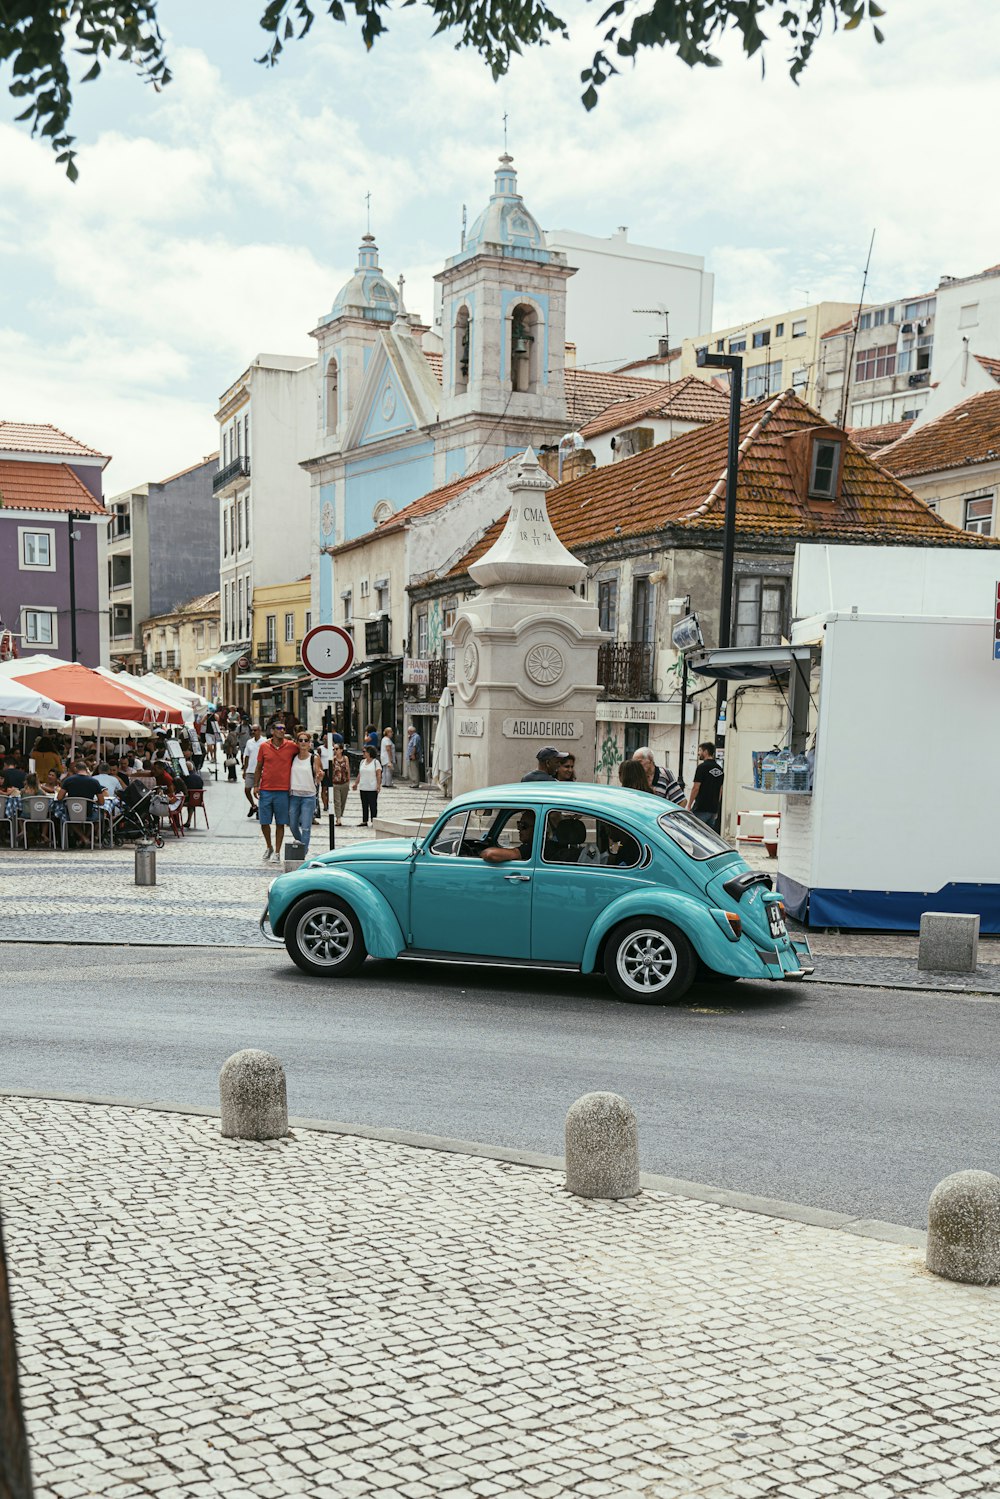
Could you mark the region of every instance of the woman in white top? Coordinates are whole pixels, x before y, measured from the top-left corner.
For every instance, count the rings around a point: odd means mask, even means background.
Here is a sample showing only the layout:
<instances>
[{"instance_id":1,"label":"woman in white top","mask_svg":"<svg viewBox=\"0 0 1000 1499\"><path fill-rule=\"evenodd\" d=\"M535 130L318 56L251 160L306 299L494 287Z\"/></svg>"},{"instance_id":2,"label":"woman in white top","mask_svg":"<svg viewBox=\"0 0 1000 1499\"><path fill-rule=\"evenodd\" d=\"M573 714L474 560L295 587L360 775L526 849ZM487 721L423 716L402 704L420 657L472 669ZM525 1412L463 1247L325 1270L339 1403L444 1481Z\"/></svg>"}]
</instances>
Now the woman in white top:
<instances>
[{"instance_id":1,"label":"woman in white top","mask_svg":"<svg viewBox=\"0 0 1000 1499\"><path fill-rule=\"evenodd\" d=\"M375 750L367 744L363 750L363 758L353 784L354 788L359 790L362 809L362 817L361 826L366 826L370 819L373 826L377 812L377 801L382 779L381 767L375 756Z\"/></svg>"},{"instance_id":2,"label":"woman in white top","mask_svg":"<svg viewBox=\"0 0 1000 1499\"><path fill-rule=\"evenodd\" d=\"M290 765L289 800L289 813L288 824L291 837L302 845L307 854L317 799L317 786L322 774L321 758L314 751L311 734L301 729L296 736L297 755Z\"/></svg>"}]
</instances>

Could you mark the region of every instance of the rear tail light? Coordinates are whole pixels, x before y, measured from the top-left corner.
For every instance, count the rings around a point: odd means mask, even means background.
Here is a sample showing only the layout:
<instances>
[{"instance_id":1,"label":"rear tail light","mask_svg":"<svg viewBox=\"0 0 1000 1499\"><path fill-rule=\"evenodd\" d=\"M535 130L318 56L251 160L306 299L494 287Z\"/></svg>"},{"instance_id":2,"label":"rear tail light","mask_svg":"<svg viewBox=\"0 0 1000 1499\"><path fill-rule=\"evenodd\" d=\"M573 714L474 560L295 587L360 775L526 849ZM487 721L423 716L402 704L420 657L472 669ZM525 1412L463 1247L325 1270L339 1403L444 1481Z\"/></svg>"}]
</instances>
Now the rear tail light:
<instances>
[{"instance_id":1,"label":"rear tail light","mask_svg":"<svg viewBox=\"0 0 1000 1499\"><path fill-rule=\"evenodd\" d=\"M740 938L742 931L742 924L740 916L733 912L726 911L725 914L726 919L730 926L735 937Z\"/></svg>"}]
</instances>

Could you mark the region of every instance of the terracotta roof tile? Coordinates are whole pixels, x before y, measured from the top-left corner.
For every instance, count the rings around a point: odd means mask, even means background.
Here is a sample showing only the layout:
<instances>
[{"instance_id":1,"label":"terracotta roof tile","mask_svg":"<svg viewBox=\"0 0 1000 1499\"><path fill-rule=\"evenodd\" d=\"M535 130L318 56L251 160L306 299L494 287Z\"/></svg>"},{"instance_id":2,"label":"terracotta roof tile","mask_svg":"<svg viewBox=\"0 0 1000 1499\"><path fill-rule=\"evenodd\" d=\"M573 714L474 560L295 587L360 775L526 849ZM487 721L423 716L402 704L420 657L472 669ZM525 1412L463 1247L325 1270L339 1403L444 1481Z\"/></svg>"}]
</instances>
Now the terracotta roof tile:
<instances>
[{"instance_id":1,"label":"terracotta roof tile","mask_svg":"<svg viewBox=\"0 0 1000 1499\"><path fill-rule=\"evenodd\" d=\"M854 317L851 318L827 330L819 336L823 339L841 335L854 329Z\"/></svg>"},{"instance_id":2,"label":"terracotta roof tile","mask_svg":"<svg viewBox=\"0 0 1000 1499\"><path fill-rule=\"evenodd\" d=\"M819 415L788 390L776 398L745 405L741 415L741 450L737 500L737 531L742 539L829 540L874 544L989 546L1000 544L947 524L865 452L847 440L843 459L842 495L825 514L809 507L797 491L790 466L787 438L810 428L828 426ZM573 551L603 542L671 530L718 536L723 528L728 423L727 419L688 431L637 456L596 470L546 493L549 516L562 542ZM506 522L503 516L451 571L460 575L491 546Z\"/></svg>"},{"instance_id":3,"label":"terracotta roof tile","mask_svg":"<svg viewBox=\"0 0 1000 1499\"><path fill-rule=\"evenodd\" d=\"M985 462L1000 461L1000 389L976 394L948 410L939 417L915 428L906 436L879 452L879 463L900 478Z\"/></svg>"},{"instance_id":4,"label":"terracotta roof tile","mask_svg":"<svg viewBox=\"0 0 1000 1499\"><path fill-rule=\"evenodd\" d=\"M974 355L977 361L993 380L1000 384L1000 359L986 356Z\"/></svg>"},{"instance_id":5,"label":"terracotta roof tile","mask_svg":"<svg viewBox=\"0 0 1000 1499\"><path fill-rule=\"evenodd\" d=\"M693 376L686 376L674 382L661 382L656 392L639 394L628 401L618 401L589 421L580 430L584 437L598 436L644 418L709 422L728 415L729 395L718 386Z\"/></svg>"},{"instance_id":6,"label":"terracotta roof tile","mask_svg":"<svg viewBox=\"0 0 1000 1499\"><path fill-rule=\"evenodd\" d=\"M23 423L0 420L0 451L17 452L49 453L64 456L106 457L50 424Z\"/></svg>"},{"instance_id":7,"label":"terracotta roof tile","mask_svg":"<svg viewBox=\"0 0 1000 1499\"><path fill-rule=\"evenodd\" d=\"M847 428L848 435L857 446L870 453L876 452L906 435L913 425L914 418L859 428Z\"/></svg>"},{"instance_id":8,"label":"terracotta roof tile","mask_svg":"<svg viewBox=\"0 0 1000 1499\"><path fill-rule=\"evenodd\" d=\"M460 476L418 498L367 532L343 542L333 549L335 555L366 543L376 536L382 536L404 528L412 519L438 510L485 478L512 460L505 458L492 465L471 474Z\"/></svg>"},{"instance_id":9,"label":"terracotta roof tile","mask_svg":"<svg viewBox=\"0 0 1000 1499\"><path fill-rule=\"evenodd\" d=\"M43 463L24 460L0 460L0 504L3 508L59 512L76 511L107 516L108 512L94 497L73 471L64 463Z\"/></svg>"},{"instance_id":10,"label":"terracotta roof tile","mask_svg":"<svg viewBox=\"0 0 1000 1499\"><path fill-rule=\"evenodd\" d=\"M663 389L665 381L612 372L570 367L565 370L565 381L568 423L578 430L613 404L646 395L654 395Z\"/></svg>"}]
</instances>

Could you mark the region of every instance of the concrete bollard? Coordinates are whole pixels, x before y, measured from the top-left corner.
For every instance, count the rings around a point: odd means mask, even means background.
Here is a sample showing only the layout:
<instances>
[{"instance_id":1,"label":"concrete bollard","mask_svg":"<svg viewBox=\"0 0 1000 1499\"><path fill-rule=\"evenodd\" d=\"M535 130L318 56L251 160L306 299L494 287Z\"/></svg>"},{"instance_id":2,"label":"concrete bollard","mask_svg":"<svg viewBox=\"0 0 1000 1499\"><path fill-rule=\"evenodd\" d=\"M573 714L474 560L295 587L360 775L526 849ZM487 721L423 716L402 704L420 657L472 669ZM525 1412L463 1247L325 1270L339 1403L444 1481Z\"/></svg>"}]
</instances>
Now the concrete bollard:
<instances>
[{"instance_id":1,"label":"concrete bollard","mask_svg":"<svg viewBox=\"0 0 1000 1499\"><path fill-rule=\"evenodd\" d=\"M991 1173L977 1170L967 1170L949 1176L937 1185L929 1199L926 1265L935 1274L954 1281L987 1286L1000 1284L1000 1179Z\"/></svg>"},{"instance_id":2,"label":"concrete bollard","mask_svg":"<svg viewBox=\"0 0 1000 1499\"><path fill-rule=\"evenodd\" d=\"M220 1070L221 1134L225 1137L262 1141L284 1137L288 1132L286 1081L283 1067L275 1057L261 1050L245 1049L229 1057Z\"/></svg>"},{"instance_id":3,"label":"concrete bollard","mask_svg":"<svg viewBox=\"0 0 1000 1499\"><path fill-rule=\"evenodd\" d=\"M565 1137L566 1186L571 1193L589 1199L623 1199L639 1194L638 1128L635 1112L624 1098L609 1092L595 1092L580 1097L570 1108L566 1116Z\"/></svg>"},{"instance_id":4,"label":"concrete bollard","mask_svg":"<svg viewBox=\"0 0 1000 1499\"><path fill-rule=\"evenodd\" d=\"M976 973L980 919L978 914L964 914L925 912L921 915L918 960L918 969L926 971L961 973Z\"/></svg>"},{"instance_id":5,"label":"concrete bollard","mask_svg":"<svg viewBox=\"0 0 1000 1499\"><path fill-rule=\"evenodd\" d=\"M285 871L301 869L306 853L305 845L293 840L286 840L283 849Z\"/></svg>"}]
</instances>

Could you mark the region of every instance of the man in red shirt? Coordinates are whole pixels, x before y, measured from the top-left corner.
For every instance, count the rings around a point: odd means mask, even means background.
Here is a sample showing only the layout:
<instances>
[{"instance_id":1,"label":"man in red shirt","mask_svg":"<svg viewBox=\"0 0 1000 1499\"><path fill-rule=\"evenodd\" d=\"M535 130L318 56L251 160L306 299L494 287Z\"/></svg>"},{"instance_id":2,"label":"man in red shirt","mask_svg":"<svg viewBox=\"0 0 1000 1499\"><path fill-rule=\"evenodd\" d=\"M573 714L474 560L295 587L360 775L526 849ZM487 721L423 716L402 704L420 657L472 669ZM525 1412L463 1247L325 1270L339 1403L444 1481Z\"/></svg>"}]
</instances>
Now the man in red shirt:
<instances>
[{"instance_id":1,"label":"man in red shirt","mask_svg":"<svg viewBox=\"0 0 1000 1499\"><path fill-rule=\"evenodd\" d=\"M280 861L283 838L288 819L291 765L298 751L295 743L286 740L284 725L279 721L272 726L271 738L262 744L258 754L255 772L254 787L258 797L258 815L266 847L263 862ZM272 850L271 824L273 818L275 826L275 845Z\"/></svg>"}]
</instances>

